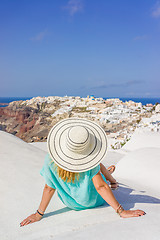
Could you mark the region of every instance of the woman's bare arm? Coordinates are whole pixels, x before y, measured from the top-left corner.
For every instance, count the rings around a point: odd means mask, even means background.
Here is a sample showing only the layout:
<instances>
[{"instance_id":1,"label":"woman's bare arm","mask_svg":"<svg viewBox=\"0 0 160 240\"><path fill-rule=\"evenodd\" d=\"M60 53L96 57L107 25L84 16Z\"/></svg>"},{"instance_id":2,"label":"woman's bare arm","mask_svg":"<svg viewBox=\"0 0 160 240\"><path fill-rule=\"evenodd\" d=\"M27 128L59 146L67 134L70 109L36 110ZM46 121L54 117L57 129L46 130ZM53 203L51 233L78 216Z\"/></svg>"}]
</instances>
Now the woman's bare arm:
<instances>
[{"instance_id":1,"label":"woman's bare arm","mask_svg":"<svg viewBox=\"0 0 160 240\"><path fill-rule=\"evenodd\" d=\"M50 187L46 184L45 185L43 192L42 198L39 206L39 211L41 214L41 209L44 213L46 209L55 191L56 190Z\"/></svg>"},{"instance_id":2,"label":"woman's bare arm","mask_svg":"<svg viewBox=\"0 0 160 240\"><path fill-rule=\"evenodd\" d=\"M117 200L115 198L109 186L108 185L103 179L100 172L98 172L92 179L94 185L97 191L107 203L113 207L115 211L118 208L119 204Z\"/></svg>"},{"instance_id":3,"label":"woman's bare arm","mask_svg":"<svg viewBox=\"0 0 160 240\"><path fill-rule=\"evenodd\" d=\"M46 184L45 185L43 191L42 198L39 206L38 211L43 214L43 211L44 213L46 209L55 191L56 190L50 187ZM36 212L37 213L32 214L25 219L20 223L20 226L23 226L37 221L41 220L42 216Z\"/></svg>"},{"instance_id":4,"label":"woman's bare arm","mask_svg":"<svg viewBox=\"0 0 160 240\"><path fill-rule=\"evenodd\" d=\"M119 203L114 196L114 195L111 190L107 183L104 181L102 177L100 172L98 172L92 179L94 185L97 191L108 204L116 211L119 206ZM132 217L136 217L141 216L145 214L145 212L141 210L124 210L121 214L120 212L120 216L124 218Z\"/></svg>"}]
</instances>

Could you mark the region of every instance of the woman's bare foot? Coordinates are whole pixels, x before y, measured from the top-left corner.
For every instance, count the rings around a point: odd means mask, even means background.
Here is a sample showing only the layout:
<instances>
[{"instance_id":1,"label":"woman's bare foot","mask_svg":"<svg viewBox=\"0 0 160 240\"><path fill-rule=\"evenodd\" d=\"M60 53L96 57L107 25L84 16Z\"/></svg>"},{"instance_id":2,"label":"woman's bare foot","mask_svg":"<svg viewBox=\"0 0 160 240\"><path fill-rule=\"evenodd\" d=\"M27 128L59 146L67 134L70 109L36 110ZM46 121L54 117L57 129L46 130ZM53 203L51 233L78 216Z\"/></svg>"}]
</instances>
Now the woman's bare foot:
<instances>
[{"instance_id":1,"label":"woman's bare foot","mask_svg":"<svg viewBox=\"0 0 160 240\"><path fill-rule=\"evenodd\" d=\"M119 185L118 182L114 182L116 183L110 183L110 186L112 190L114 190L118 189Z\"/></svg>"},{"instance_id":2,"label":"woman's bare foot","mask_svg":"<svg viewBox=\"0 0 160 240\"><path fill-rule=\"evenodd\" d=\"M106 169L110 172L111 175L115 170L115 165L111 165L111 166Z\"/></svg>"}]
</instances>

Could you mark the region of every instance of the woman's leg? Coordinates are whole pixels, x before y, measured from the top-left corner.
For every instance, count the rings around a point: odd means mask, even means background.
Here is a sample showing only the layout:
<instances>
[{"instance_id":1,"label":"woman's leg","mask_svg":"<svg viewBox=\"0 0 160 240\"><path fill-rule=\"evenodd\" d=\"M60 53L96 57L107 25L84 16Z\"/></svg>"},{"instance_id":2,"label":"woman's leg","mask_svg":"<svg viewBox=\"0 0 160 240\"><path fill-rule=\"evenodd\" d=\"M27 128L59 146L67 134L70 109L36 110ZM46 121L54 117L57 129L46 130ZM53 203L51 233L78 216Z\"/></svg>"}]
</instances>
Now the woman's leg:
<instances>
[{"instance_id":1,"label":"woman's leg","mask_svg":"<svg viewBox=\"0 0 160 240\"><path fill-rule=\"evenodd\" d=\"M111 175L115 170L115 165L111 165L111 166L106 169L110 172Z\"/></svg>"},{"instance_id":2,"label":"woman's leg","mask_svg":"<svg viewBox=\"0 0 160 240\"><path fill-rule=\"evenodd\" d=\"M112 183L115 183L116 181L111 174L101 162L100 165L100 169L103 175L105 176L106 180L107 180Z\"/></svg>"},{"instance_id":3,"label":"woman's leg","mask_svg":"<svg viewBox=\"0 0 160 240\"><path fill-rule=\"evenodd\" d=\"M118 184L111 174L102 163L100 163L100 167L101 173L105 176L106 180L107 180L111 183L111 187L113 188L117 188L118 186Z\"/></svg>"}]
</instances>

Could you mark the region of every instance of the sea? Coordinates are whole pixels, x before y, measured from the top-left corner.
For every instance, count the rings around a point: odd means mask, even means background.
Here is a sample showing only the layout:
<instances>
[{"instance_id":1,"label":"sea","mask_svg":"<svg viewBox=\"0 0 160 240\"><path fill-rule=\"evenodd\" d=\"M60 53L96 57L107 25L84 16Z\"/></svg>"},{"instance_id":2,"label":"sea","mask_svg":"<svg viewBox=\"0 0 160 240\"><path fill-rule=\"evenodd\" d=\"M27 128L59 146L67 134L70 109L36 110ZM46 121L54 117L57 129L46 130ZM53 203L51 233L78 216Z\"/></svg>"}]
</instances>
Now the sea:
<instances>
[{"instance_id":1,"label":"sea","mask_svg":"<svg viewBox=\"0 0 160 240\"><path fill-rule=\"evenodd\" d=\"M160 103L160 98L131 98L133 97L128 98L120 97L115 97L118 98L124 102L127 101L131 100L135 102L141 102L143 106L144 105L148 104L150 103L154 105L154 104L159 103ZM9 103L13 101L17 101L22 100L24 101L33 98L31 97L0 97L0 103ZM116 98L114 97L103 97L103 99L112 98ZM6 107L8 104L4 105L0 105L0 107Z\"/></svg>"},{"instance_id":2,"label":"sea","mask_svg":"<svg viewBox=\"0 0 160 240\"><path fill-rule=\"evenodd\" d=\"M127 101L131 100L135 102L141 102L142 104L143 105L150 104L150 103L154 105L157 103L160 103L160 97L158 98L139 98L129 97L131 98L127 97L128 98L122 97L116 97L118 98L124 102ZM104 97L104 99L108 99L106 98ZM111 98L110 96L109 98ZM115 98L114 96L113 98Z\"/></svg>"},{"instance_id":3,"label":"sea","mask_svg":"<svg viewBox=\"0 0 160 240\"><path fill-rule=\"evenodd\" d=\"M18 101L23 100L23 101L33 98L31 97L0 97L0 103L9 103L13 101ZM0 105L0 107L5 107L9 104L5 105Z\"/></svg>"}]
</instances>

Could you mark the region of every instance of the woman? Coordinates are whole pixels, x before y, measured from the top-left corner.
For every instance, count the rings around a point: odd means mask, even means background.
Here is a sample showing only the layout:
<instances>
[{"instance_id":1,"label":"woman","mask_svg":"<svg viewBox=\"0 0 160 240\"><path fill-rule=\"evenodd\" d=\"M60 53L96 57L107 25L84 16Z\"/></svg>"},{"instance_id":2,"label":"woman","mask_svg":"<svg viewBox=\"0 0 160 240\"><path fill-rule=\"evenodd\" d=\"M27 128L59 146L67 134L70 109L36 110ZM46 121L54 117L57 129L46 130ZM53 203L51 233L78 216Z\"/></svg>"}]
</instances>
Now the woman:
<instances>
[{"instance_id":1,"label":"woman","mask_svg":"<svg viewBox=\"0 0 160 240\"><path fill-rule=\"evenodd\" d=\"M111 174L114 170L114 166L112 166L107 170L101 162L105 156L107 151L107 138L104 130L99 125L92 121L86 119L76 118L68 118L70 119L65 119L57 123L49 132L47 140L48 153L45 158L45 161L40 173L45 179L45 185L40 205L36 213L29 216L20 223L20 226L22 226L38 221L42 218L47 207L56 189L60 200L68 207L75 210L80 210L97 207L102 205L106 202L123 218L143 216L145 212L141 210L124 210L123 208L115 198L111 189L117 189L118 184ZM107 181L109 181L111 188L109 186Z\"/></svg>"}]
</instances>

